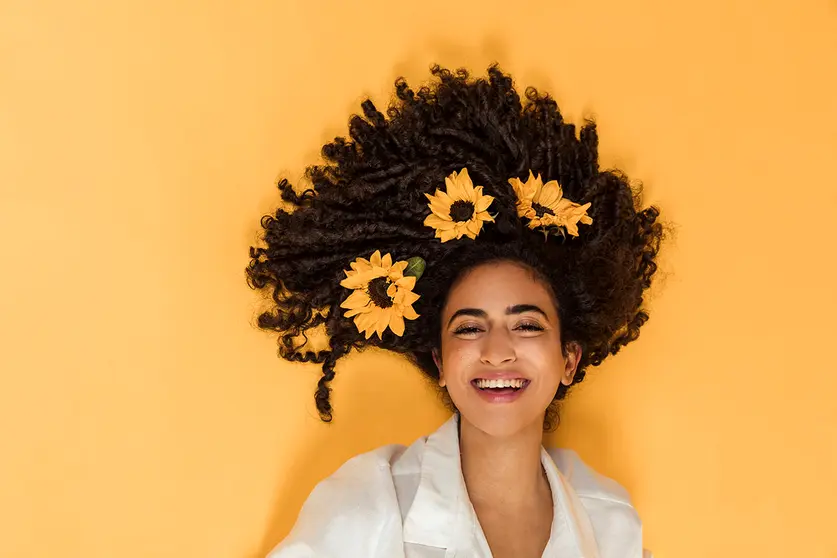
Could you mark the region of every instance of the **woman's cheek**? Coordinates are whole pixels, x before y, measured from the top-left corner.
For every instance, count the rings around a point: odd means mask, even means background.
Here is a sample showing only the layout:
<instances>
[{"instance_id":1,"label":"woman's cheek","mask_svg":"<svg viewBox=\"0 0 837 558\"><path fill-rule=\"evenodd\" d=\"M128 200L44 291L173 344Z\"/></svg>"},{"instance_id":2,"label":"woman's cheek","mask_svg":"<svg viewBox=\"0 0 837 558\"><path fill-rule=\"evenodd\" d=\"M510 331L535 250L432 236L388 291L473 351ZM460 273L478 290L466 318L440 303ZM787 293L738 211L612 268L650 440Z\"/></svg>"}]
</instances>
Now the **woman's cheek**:
<instances>
[{"instance_id":1,"label":"woman's cheek","mask_svg":"<svg viewBox=\"0 0 837 558\"><path fill-rule=\"evenodd\" d=\"M560 348L556 348L556 343L544 336L525 339L519 346L518 355L523 355L523 359L519 358L519 362L524 362L529 373L543 378L549 383L554 382L560 382L565 363Z\"/></svg>"},{"instance_id":2,"label":"woman's cheek","mask_svg":"<svg viewBox=\"0 0 837 558\"><path fill-rule=\"evenodd\" d=\"M446 380L449 385L454 382L461 383L468 379L474 369L480 367L480 351L477 343L464 340L458 340L451 343L449 349L444 356L443 367L445 371Z\"/></svg>"}]
</instances>

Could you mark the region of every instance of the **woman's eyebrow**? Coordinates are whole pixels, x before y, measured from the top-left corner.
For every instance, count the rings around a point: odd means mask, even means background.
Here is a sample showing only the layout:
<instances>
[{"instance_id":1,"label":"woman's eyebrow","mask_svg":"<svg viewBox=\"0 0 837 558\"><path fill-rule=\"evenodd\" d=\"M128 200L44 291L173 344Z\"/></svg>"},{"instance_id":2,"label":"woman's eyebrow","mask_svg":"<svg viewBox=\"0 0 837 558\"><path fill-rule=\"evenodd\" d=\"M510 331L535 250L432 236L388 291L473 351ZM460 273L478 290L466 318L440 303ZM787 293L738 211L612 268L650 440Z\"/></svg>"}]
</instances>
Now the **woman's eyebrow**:
<instances>
[{"instance_id":1,"label":"woman's eyebrow","mask_svg":"<svg viewBox=\"0 0 837 558\"><path fill-rule=\"evenodd\" d=\"M484 310L475 308L463 308L456 311L451 317L448 323L448 327L457 317L462 316L470 316L482 318L486 318L487 314Z\"/></svg>"},{"instance_id":2,"label":"woman's eyebrow","mask_svg":"<svg viewBox=\"0 0 837 558\"><path fill-rule=\"evenodd\" d=\"M531 304L519 304L506 308L506 315L518 314L528 312L535 312L539 313L548 321L549 321L548 317L545 311L539 307L535 305Z\"/></svg>"},{"instance_id":3,"label":"woman's eyebrow","mask_svg":"<svg viewBox=\"0 0 837 558\"><path fill-rule=\"evenodd\" d=\"M526 312L535 312L540 313L548 322L549 320L547 314L538 306L530 304L518 304L506 308L505 314L508 315L520 314ZM486 318L487 314L484 310L476 308L463 308L456 311L451 317L448 323L448 326L458 317L463 315L481 318Z\"/></svg>"}]
</instances>

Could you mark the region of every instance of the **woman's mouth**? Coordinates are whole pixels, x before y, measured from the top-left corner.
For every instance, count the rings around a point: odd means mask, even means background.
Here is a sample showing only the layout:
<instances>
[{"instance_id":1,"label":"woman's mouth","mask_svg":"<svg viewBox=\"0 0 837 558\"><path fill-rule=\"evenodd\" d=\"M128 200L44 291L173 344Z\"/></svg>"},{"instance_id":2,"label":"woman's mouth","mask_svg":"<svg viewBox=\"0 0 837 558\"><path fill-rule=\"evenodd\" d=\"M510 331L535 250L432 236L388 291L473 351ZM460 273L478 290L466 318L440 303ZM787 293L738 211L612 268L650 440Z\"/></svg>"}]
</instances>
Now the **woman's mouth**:
<instances>
[{"instance_id":1,"label":"woman's mouth","mask_svg":"<svg viewBox=\"0 0 837 558\"><path fill-rule=\"evenodd\" d=\"M516 400L526 388L530 384L530 380L520 378L516 379L486 379L478 378L471 381L471 383L482 398L490 402L496 403L509 402Z\"/></svg>"}]
</instances>

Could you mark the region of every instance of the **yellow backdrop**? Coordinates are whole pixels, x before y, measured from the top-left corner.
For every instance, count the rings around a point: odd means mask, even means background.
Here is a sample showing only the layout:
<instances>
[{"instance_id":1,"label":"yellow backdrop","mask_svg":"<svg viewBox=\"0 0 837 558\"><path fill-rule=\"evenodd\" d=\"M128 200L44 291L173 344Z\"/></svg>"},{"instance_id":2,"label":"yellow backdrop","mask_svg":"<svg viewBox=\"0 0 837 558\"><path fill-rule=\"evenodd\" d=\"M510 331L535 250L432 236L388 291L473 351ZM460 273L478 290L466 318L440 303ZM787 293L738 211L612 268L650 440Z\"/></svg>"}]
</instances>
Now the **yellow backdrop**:
<instances>
[{"instance_id":1,"label":"yellow backdrop","mask_svg":"<svg viewBox=\"0 0 837 558\"><path fill-rule=\"evenodd\" d=\"M833 363L837 194L833 167L837 150L837 6L832 0L679 2L640 0L354 2L6 0L0 4L0 370L0 515L0 557L260 558L286 534L312 485L354 454L390 442L407 443L437 427L447 416L416 371L392 354L369 351L350 356L337 367L334 424L319 424L312 402L318 368L277 360L273 338L251 326L261 299L246 288L243 270L262 215L277 206L276 177L298 179L323 142L341 133L364 94L384 101L397 75L422 81L432 61L482 72L495 59L519 81L552 90L569 118L598 117L604 165L617 165L645 183L648 202L658 203L679 228L663 262L664 279L652 300L652 317L638 342L590 376L567 405L562 430L550 441L574 446L588 462L628 487L645 522L646 544L661 558L837 556L834 503L837 499L837 369Z\"/></svg>"}]
</instances>

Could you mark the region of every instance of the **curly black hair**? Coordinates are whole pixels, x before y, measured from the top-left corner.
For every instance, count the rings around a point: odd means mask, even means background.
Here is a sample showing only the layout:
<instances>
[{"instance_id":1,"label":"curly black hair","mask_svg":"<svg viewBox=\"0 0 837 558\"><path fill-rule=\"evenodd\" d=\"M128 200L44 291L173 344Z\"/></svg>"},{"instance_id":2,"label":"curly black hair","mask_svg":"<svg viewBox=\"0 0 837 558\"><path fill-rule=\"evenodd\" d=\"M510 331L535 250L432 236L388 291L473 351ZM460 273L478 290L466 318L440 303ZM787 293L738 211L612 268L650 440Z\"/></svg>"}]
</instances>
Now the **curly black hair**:
<instances>
[{"instance_id":1,"label":"curly black hair","mask_svg":"<svg viewBox=\"0 0 837 558\"><path fill-rule=\"evenodd\" d=\"M583 381L588 366L595 366L636 338L649 316L643 307L643 293L650 287L663 234L657 207L641 208L641 192L618 170L599 170L597 129L594 122L587 119L577 135L574 124L566 122L551 96L527 87L524 103L515 89L512 78L495 65L489 66L487 78L472 79L464 68L453 71L433 65L433 82L414 91L402 77L395 81L395 97L383 115L368 98L361 105L363 115L353 115L349 122L349 139L338 137L322 147L324 163L308 167L305 174L314 186L298 194L285 178L277 183L283 200L294 206L291 212L280 209L262 218L264 247L251 247L247 274L250 287L268 290L276 306L258 316L258 327L279 332L279 355L290 361L322 363L322 374L315 392L316 407L323 422L332 421L329 382L334 378L336 361L354 347L375 346L407 355L431 380L439 377L431 352L440 346L441 312L453 283L476 265L499 260L516 262L533 271L556 296L562 343L577 343L583 351L572 385ZM392 254L394 261L419 256L426 261L426 269L416 285L418 320L409 321L402 337L387 329L381 338L366 339L339 306L352 291L339 285L350 262L359 257L367 258L376 250ZM434 237L434 230L423 223L429 212L426 196L444 185L445 177L464 168L494 201L491 208L498 213L493 224L487 222L475 241L467 237L443 243ZM548 180L558 180L567 198L582 204L590 202L591 225L582 225L579 237L548 237L527 227L517 215L515 193L508 180L514 176L525 180L530 170ZM325 323L330 349L317 352L305 349L306 331ZM561 384L554 397L555 407L566 395L568 387Z\"/></svg>"}]
</instances>

